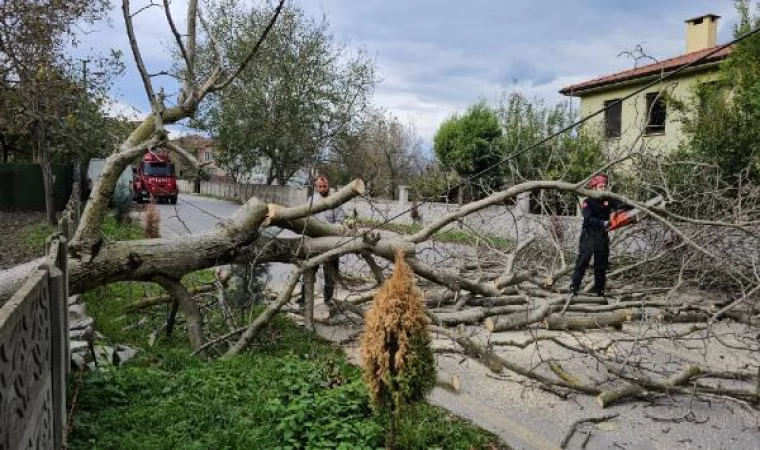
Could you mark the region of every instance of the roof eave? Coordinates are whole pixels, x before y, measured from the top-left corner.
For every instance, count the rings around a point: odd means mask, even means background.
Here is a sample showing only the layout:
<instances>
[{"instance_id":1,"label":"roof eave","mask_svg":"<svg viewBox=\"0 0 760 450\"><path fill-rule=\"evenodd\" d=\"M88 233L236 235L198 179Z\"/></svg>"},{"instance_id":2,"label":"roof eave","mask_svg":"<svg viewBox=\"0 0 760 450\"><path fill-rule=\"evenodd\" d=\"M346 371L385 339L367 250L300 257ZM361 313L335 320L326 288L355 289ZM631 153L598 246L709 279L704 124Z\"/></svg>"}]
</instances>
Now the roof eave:
<instances>
[{"instance_id":1,"label":"roof eave","mask_svg":"<svg viewBox=\"0 0 760 450\"><path fill-rule=\"evenodd\" d=\"M607 90L612 90L634 84L638 84L654 80L660 77L659 73L655 74L642 75L613 82L599 84L584 88L574 90L570 89L563 89L558 92L564 95L574 97L580 97ZM712 68L720 64L723 58L688 68L679 73L678 75L689 74L704 71ZM665 73L670 73L677 69Z\"/></svg>"}]
</instances>

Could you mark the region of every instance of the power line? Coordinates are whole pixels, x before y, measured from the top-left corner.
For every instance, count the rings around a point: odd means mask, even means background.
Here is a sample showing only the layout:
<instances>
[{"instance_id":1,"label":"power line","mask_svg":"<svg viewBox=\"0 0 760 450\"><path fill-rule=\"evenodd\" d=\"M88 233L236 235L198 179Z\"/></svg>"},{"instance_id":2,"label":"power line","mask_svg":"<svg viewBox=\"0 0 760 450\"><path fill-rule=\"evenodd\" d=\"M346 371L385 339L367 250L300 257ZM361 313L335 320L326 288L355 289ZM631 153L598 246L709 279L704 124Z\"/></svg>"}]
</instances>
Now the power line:
<instances>
[{"instance_id":1,"label":"power line","mask_svg":"<svg viewBox=\"0 0 760 450\"><path fill-rule=\"evenodd\" d=\"M458 183L442 192L439 197L453 190L461 187L488 173L514 158L534 149L586 122L613 107L619 105L646 90L671 78L689 68L694 66L717 53L760 32L760 27L743 34L726 43L716 47L698 58L683 65L677 69L667 73L637 89L625 96L584 117L554 133L532 144L505 157L496 163L483 170L463 179ZM411 211L413 207L399 213L372 227L367 231L373 231ZM425 200L416 206L432 203L432 200Z\"/></svg>"}]
</instances>

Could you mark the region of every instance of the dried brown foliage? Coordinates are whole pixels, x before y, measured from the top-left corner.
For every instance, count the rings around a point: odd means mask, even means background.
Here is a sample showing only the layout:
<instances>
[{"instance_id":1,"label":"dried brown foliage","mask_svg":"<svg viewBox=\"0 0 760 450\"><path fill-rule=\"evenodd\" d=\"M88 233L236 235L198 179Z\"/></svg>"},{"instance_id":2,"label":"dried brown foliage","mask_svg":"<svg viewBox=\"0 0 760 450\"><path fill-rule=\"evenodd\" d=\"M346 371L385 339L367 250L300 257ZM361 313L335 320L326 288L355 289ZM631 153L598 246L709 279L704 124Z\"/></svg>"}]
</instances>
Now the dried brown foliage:
<instances>
[{"instance_id":1,"label":"dried brown foliage","mask_svg":"<svg viewBox=\"0 0 760 450\"><path fill-rule=\"evenodd\" d=\"M427 328L422 293L415 285L412 271L405 262L403 252L399 250L396 254L395 266L392 276L384 283L374 299L373 305L366 315L365 331L361 340L361 350L364 380L368 387L373 403L377 407L385 407L398 408L407 403L421 399L432 388L435 377L434 359L430 347L430 340Z\"/></svg>"},{"instance_id":2,"label":"dried brown foliage","mask_svg":"<svg viewBox=\"0 0 760 450\"><path fill-rule=\"evenodd\" d=\"M160 231L161 215L155 203L151 203L147 205L142 224L144 233L147 238L160 238L161 236Z\"/></svg>"}]
</instances>

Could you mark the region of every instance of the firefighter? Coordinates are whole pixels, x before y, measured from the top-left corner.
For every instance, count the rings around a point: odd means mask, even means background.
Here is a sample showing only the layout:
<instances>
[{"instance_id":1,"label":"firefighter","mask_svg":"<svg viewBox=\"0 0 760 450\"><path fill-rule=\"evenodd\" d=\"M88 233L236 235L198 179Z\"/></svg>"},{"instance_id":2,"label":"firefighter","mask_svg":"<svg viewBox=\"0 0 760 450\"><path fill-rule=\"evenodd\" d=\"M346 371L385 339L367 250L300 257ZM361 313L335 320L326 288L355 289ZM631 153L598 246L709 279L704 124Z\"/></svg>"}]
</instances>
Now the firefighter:
<instances>
[{"instance_id":1,"label":"firefighter","mask_svg":"<svg viewBox=\"0 0 760 450\"><path fill-rule=\"evenodd\" d=\"M610 217L613 212L619 209L630 209L630 207L610 198L588 198L583 201L582 207L583 223L579 241L578 255L575 264L571 287L571 295L577 295L584 276L593 255L594 261L594 284L591 292L601 297L605 295L606 274L609 254L609 239L608 232ZM593 190L607 190L608 180L607 174L597 174L589 181L589 187Z\"/></svg>"}]
</instances>

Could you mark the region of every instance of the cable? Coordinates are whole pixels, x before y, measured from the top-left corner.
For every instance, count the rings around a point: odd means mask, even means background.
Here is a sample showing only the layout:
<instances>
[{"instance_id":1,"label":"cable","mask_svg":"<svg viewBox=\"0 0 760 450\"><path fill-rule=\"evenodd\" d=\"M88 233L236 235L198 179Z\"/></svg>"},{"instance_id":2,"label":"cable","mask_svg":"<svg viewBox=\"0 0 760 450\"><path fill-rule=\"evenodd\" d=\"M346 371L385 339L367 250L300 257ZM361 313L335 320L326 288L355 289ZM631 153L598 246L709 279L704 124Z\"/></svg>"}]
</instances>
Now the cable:
<instances>
[{"instance_id":1,"label":"cable","mask_svg":"<svg viewBox=\"0 0 760 450\"><path fill-rule=\"evenodd\" d=\"M498 162L483 170L463 179L463 180L442 192L441 195L463 186L484 175L514 158L534 149L586 122L613 107L670 78L699 63L709 57L733 45L746 39L760 31L760 27L749 31L722 45L718 46L709 52L694 60L685 64L673 71L667 73L637 89L625 96L584 117L552 134L532 144L505 157ZM370 228L369 232L373 231L394 220L410 212L412 207L401 212ZM432 203L432 199L417 204L418 207L425 204Z\"/></svg>"}]
</instances>

